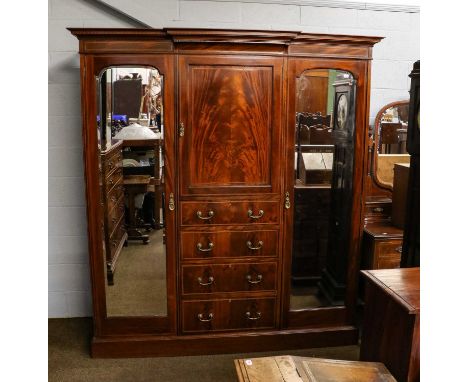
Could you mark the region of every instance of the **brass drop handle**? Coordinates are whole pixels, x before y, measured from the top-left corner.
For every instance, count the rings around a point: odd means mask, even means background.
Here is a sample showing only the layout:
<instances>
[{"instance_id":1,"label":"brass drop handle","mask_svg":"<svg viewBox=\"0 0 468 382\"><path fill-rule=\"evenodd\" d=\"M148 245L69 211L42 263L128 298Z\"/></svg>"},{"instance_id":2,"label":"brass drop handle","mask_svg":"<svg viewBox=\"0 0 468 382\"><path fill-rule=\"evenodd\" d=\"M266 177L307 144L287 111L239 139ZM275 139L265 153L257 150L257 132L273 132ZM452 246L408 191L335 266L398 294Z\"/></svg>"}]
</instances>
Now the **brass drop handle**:
<instances>
[{"instance_id":1,"label":"brass drop handle","mask_svg":"<svg viewBox=\"0 0 468 382\"><path fill-rule=\"evenodd\" d=\"M253 212L250 208L247 213L248 217L254 219L259 219L264 215L264 211L260 209L258 215L253 215Z\"/></svg>"},{"instance_id":2,"label":"brass drop handle","mask_svg":"<svg viewBox=\"0 0 468 382\"><path fill-rule=\"evenodd\" d=\"M288 209L291 207L290 199L290 195L289 192L286 192L285 197L285 208Z\"/></svg>"},{"instance_id":3,"label":"brass drop handle","mask_svg":"<svg viewBox=\"0 0 468 382\"><path fill-rule=\"evenodd\" d=\"M199 313L197 317L198 317L199 321L204 322L208 322L212 321L214 317L213 313L209 313L207 318L203 318L203 314Z\"/></svg>"},{"instance_id":4,"label":"brass drop handle","mask_svg":"<svg viewBox=\"0 0 468 382\"><path fill-rule=\"evenodd\" d=\"M251 250L257 250L261 249L263 245L263 241L259 241L257 245L258 246L253 246L253 243L251 241L247 241L246 243L247 247Z\"/></svg>"},{"instance_id":5,"label":"brass drop handle","mask_svg":"<svg viewBox=\"0 0 468 382\"><path fill-rule=\"evenodd\" d=\"M375 207L374 209L373 207L373 212L379 212L379 213L384 211L385 210L381 207Z\"/></svg>"},{"instance_id":6,"label":"brass drop handle","mask_svg":"<svg viewBox=\"0 0 468 382\"><path fill-rule=\"evenodd\" d=\"M402 253L402 246L400 246L396 248L395 251L399 253Z\"/></svg>"},{"instance_id":7,"label":"brass drop handle","mask_svg":"<svg viewBox=\"0 0 468 382\"><path fill-rule=\"evenodd\" d=\"M213 247L214 247L214 243L210 242L208 244L208 248L202 248L202 243L198 242L196 248L197 246L197 250L201 252L208 252L212 251Z\"/></svg>"},{"instance_id":8,"label":"brass drop handle","mask_svg":"<svg viewBox=\"0 0 468 382\"><path fill-rule=\"evenodd\" d=\"M247 311L246 314L247 319L252 320L256 320L260 319L261 315L261 312L257 312L255 317L253 317L251 313L249 312L251 311Z\"/></svg>"},{"instance_id":9,"label":"brass drop handle","mask_svg":"<svg viewBox=\"0 0 468 382\"><path fill-rule=\"evenodd\" d=\"M174 194L172 193L171 192L169 196L169 200L168 207L170 211L173 211L175 209L175 205Z\"/></svg>"},{"instance_id":10,"label":"brass drop handle","mask_svg":"<svg viewBox=\"0 0 468 382\"><path fill-rule=\"evenodd\" d=\"M251 284L257 284L261 282L263 278L263 276L261 274L257 275L257 280L252 280L252 276L250 274L246 276L247 281Z\"/></svg>"},{"instance_id":11,"label":"brass drop handle","mask_svg":"<svg viewBox=\"0 0 468 382\"><path fill-rule=\"evenodd\" d=\"M215 214L213 210L209 210L208 215L209 216L203 216L201 211L197 211L197 213L196 214L199 219L203 220L207 220L211 219L214 215Z\"/></svg>"},{"instance_id":12,"label":"brass drop handle","mask_svg":"<svg viewBox=\"0 0 468 382\"><path fill-rule=\"evenodd\" d=\"M203 286L207 286L213 284L214 280L214 277L213 276L209 276L208 281L207 283L204 283L201 277L198 277L198 283Z\"/></svg>"}]
</instances>

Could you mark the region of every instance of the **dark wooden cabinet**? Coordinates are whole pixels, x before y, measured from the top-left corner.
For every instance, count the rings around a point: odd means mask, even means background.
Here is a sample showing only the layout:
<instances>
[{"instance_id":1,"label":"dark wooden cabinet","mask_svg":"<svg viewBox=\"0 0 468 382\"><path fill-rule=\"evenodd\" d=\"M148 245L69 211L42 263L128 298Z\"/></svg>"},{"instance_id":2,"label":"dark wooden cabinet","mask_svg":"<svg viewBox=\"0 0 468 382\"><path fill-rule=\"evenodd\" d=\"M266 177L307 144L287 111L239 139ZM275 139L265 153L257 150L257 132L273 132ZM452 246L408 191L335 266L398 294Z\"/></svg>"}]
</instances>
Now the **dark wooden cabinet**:
<instances>
[{"instance_id":1,"label":"dark wooden cabinet","mask_svg":"<svg viewBox=\"0 0 468 382\"><path fill-rule=\"evenodd\" d=\"M364 228L363 243L363 248L362 269L384 269L399 268L401 260L403 237L403 230L400 229L389 224L377 223L369 224Z\"/></svg>"},{"instance_id":2,"label":"dark wooden cabinet","mask_svg":"<svg viewBox=\"0 0 468 382\"><path fill-rule=\"evenodd\" d=\"M359 260L360 222L363 207L360 200L366 163L372 47L380 37L324 35L293 32L184 29L72 29L80 41L84 151L87 200L89 246L93 290L94 332L91 355L98 357L173 355L270 350L356 343L358 335L355 314ZM164 137L161 141L164 169L160 187L163 199L167 314L163 316L109 316L106 310L106 288L104 284L102 234L98 228L101 218L96 189L98 182L96 122L98 81L103 69L121 66L155 68L165 80L162 95ZM303 250L307 253L313 247L314 263L304 268L313 278L329 277L325 288L332 299L340 300L338 306L331 305L300 311L290 310L290 286L292 274L293 242L294 211L300 206L301 192L293 185L297 110L298 77L309 70L316 71L308 83L318 83L323 97L333 88L336 99L309 101L314 94L307 94L300 100L305 113L317 108L328 115L321 120L330 127L311 134L327 138L328 150L336 159L327 179L333 185L303 193L312 201L302 209L312 227L318 218L323 231L305 235L309 240ZM330 71L347 71L350 79L343 82L328 77ZM347 108L338 110L342 94L347 94ZM108 175L118 185L118 175ZM338 246L331 248L330 234ZM353 117L348 120L342 119L345 113ZM105 189L112 194L112 186Z\"/></svg>"},{"instance_id":3,"label":"dark wooden cabinet","mask_svg":"<svg viewBox=\"0 0 468 382\"><path fill-rule=\"evenodd\" d=\"M400 382L415 382L420 380L420 268L408 268L406 269L397 269L362 271L366 282L366 292L360 357L361 361L375 361L384 363L395 378Z\"/></svg>"}]
</instances>

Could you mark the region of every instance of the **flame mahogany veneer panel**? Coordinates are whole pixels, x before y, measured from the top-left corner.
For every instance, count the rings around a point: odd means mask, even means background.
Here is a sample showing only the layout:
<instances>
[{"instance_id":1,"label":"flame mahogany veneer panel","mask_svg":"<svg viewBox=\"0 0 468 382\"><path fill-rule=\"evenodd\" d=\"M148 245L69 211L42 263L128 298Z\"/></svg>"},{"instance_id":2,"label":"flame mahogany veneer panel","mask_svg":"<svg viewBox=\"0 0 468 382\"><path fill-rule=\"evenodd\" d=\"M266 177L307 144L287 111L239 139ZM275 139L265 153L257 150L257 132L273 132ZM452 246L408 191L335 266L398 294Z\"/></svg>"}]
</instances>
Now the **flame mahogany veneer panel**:
<instances>
[{"instance_id":1,"label":"flame mahogany veneer panel","mask_svg":"<svg viewBox=\"0 0 468 382\"><path fill-rule=\"evenodd\" d=\"M183 144L181 169L184 175L181 180L183 194L195 194L234 192L238 193L259 192L274 192L273 179L278 180L279 168L278 160L273 153L279 144L281 73L282 59L248 58L211 58L187 56L181 58L182 77L180 82L182 102L180 122L185 123L185 135L182 139Z\"/></svg>"}]
</instances>

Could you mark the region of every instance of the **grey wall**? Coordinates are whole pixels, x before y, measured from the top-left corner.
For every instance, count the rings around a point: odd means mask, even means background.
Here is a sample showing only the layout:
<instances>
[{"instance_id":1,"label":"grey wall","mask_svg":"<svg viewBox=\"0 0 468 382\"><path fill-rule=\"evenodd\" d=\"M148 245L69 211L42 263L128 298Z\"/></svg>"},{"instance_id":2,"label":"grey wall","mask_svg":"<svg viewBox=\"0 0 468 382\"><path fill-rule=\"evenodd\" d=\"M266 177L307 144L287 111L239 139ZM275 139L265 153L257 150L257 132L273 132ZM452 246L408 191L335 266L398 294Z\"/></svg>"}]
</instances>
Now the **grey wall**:
<instances>
[{"instance_id":1,"label":"grey wall","mask_svg":"<svg viewBox=\"0 0 468 382\"><path fill-rule=\"evenodd\" d=\"M102 5L106 4L155 28L170 27L195 27L297 30L308 32L385 36L384 40L375 47L372 73L371 122L380 108L391 101L408 98L409 80L408 76L413 62L419 58L419 13L408 7L373 7L368 4L328 2L328 6L312 6L313 1L301 0L251 0L235 1L213 0L206 1L186 0L104 0L100 3L92 0L49 0L49 178L49 317L74 317L91 315L91 306L82 157L80 106L78 42L65 28L70 27L136 27L137 23Z\"/></svg>"}]
</instances>

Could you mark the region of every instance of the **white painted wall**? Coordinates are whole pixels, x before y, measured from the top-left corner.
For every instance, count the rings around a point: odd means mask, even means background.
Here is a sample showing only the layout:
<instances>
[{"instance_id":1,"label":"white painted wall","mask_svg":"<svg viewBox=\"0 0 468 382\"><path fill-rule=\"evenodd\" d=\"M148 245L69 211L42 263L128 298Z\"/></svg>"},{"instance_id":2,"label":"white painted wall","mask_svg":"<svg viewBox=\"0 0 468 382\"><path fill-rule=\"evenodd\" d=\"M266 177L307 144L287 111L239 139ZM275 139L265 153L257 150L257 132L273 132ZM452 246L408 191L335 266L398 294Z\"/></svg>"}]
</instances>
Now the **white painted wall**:
<instances>
[{"instance_id":1,"label":"white painted wall","mask_svg":"<svg viewBox=\"0 0 468 382\"><path fill-rule=\"evenodd\" d=\"M135 23L127 20L92 0L49 0L49 229L49 317L74 317L91 315L91 306L82 157L79 74L78 40L67 31L65 27L134 27ZM314 2L303 0L269 0L244 0L236 1L214 0L102 0L106 3L155 28L169 27L242 28L254 29L299 30L307 32L385 36L384 40L375 46L372 76L371 121L382 106L391 101L408 98L409 80L408 75L415 60L419 59L419 13L411 13L402 8L398 12L370 9L369 4L357 5L353 3L336 8L338 2L329 2L333 7L307 5Z\"/></svg>"}]
</instances>

